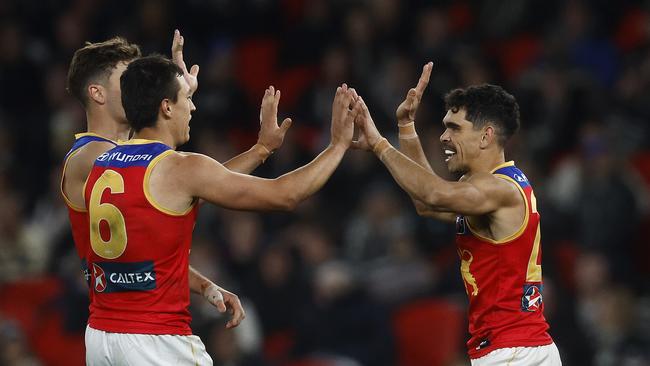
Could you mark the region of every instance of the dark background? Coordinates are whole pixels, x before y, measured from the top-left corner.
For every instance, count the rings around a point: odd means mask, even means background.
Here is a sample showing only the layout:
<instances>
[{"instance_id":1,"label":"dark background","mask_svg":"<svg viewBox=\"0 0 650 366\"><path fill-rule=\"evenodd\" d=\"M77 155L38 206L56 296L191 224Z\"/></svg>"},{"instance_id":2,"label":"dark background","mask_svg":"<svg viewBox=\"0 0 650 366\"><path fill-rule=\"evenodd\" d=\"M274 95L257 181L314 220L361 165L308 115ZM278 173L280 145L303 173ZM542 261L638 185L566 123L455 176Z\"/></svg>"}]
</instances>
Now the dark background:
<instances>
[{"instance_id":1,"label":"dark background","mask_svg":"<svg viewBox=\"0 0 650 366\"><path fill-rule=\"evenodd\" d=\"M565 365L650 365L650 329L649 262L650 208L650 9L647 1L350 1L298 0L112 1L0 0L0 365L71 365L83 363L83 334L87 317L87 295L70 234L66 211L58 187L62 160L73 140L73 134L85 130L84 110L64 91L65 78L71 55L87 41L101 41L118 34L142 46L143 51L169 54L173 29L179 27L186 39L185 60L201 65L191 141L180 150L200 151L223 161L249 148L257 137L259 105L265 87L271 84L282 90L280 116L295 120L283 146L253 174L272 178L310 161L328 142L331 104L336 86L345 81L363 95L382 133L396 143L395 109L416 82L424 62L434 61L433 74L418 114L417 129L435 171L448 178L439 145L444 93L453 88L486 82L502 85L519 99L523 128L507 148L507 159L514 159L534 185L542 218L546 316ZM324 189L290 213L259 214L228 211L205 204L195 231L191 261L195 267L242 298L249 316L236 331L224 331L218 312L199 297L192 297L193 327L218 365L468 365L463 343L467 340L466 297L460 277L452 227L417 216L408 199L373 155L351 150Z\"/></svg>"}]
</instances>

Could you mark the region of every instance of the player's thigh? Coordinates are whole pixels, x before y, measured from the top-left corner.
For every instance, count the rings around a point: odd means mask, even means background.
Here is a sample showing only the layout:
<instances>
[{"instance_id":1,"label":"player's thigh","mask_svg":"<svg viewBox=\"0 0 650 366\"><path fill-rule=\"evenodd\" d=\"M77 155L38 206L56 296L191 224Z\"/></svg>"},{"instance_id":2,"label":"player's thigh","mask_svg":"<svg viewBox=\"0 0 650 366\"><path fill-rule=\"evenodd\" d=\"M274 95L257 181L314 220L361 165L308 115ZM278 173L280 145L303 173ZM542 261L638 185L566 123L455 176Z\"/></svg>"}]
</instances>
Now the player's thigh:
<instances>
[{"instance_id":1,"label":"player's thigh","mask_svg":"<svg viewBox=\"0 0 650 366\"><path fill-rule=\"evenodd\" d=\"M94 366L117 365L132 365L137 366L144 365L212 365L213 363L202 342L197 336L162 335L128 334L104 332L88 328L86 334L86 344L87 350L86 361L88 365Z\"/></svg>"},{"instance_id":2,"label":"player's thigh","mask_svg":"<svg viewBox=\"0 0 650 366\"><path fill-rule=\"evenodd\" d=\"M558 350L554 343L546 346L530 347L519 347L498 349L483 357L471 360L472 366L495 366L499 365L518 366L562 366Z\"/></svg>"}]
</instances>

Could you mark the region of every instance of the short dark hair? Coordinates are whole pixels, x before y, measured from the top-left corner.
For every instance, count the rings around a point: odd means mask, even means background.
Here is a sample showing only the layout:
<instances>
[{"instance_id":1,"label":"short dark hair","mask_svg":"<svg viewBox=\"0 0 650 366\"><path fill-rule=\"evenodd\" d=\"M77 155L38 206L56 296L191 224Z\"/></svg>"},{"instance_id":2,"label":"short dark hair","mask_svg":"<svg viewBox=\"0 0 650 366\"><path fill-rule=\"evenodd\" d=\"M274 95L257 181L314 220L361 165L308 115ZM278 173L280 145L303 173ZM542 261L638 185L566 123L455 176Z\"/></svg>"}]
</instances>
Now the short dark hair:
<instances>
[{"instance_id":1,"label":"short dark hair","mask_svg":"<svg viewBox=\"0 0 650 366\"><path fill-rule=\"evenodd\" d=\"M500 146L504 146L511 136L515 134L519 128L520 124L520 117L519 106L514 96L508 93L500 86L488 84L481 84L483 85L472 86L462 89L461 88L450 91L444 98L446 109L455 112L461 109L465 109L466 113L466 119L473 123L475 129L485 126L487 122L492 122L496 124L498 140Z\"/></svg>"},{"instance_id":2,"label":"short dark hair","mask_svg":"<svg viewBox=\"0 0 650 366\"><path fill-rule=\"evenodd\" d=\"M141 52L138 45L130 43L122 37L115 37L103 42L94 43L86 42L85 46L77 50L74 54L69 67L66 88L70 94L80 101L84 108L87 107L88 97L86 90L87 86L92 82L103 81L107 80L111 73L116 67L119 62L127 62L135 59L141 56Z\"/></svg>"},{"instance_id":3,"label":"short dark hair","mask_svg":"<svg viewBox=\"0 0 650 366\"><path fill-rule=\"evenodd\" d=\"M176 78L183 75L182 69L171 60L161 55L151 55L131 62L120 78L122 104L127 119L132 129L137 132L143 128L155 126L160 105L163 99L169 99L173 102L177 102L177 94L180 89L180 85Z\"/></svg>"}]
</instances>

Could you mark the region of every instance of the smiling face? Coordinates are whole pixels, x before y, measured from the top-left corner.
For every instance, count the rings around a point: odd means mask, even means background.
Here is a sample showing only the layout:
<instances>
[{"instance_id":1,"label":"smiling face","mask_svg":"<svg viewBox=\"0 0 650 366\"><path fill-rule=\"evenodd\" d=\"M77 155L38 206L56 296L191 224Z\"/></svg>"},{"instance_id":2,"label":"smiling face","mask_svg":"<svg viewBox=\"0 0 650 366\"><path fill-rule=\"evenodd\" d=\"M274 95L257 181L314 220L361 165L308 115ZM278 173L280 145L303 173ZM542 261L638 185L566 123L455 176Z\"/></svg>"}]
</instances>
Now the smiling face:
<instances>
[{"instance_id":1,"label":"smiling face","mask_svg":"<svg viewBox=\"0 0 650 366\"><path fill-rule=\"evenodd\" d=\"M475 129L474 124L466 119L466 110L461 108L454 112L453 108L449 110L443 119L443 124L445 128L444 132L440 137L443 151L446 157L445 161L450 172L463 174L467 173L475 160L480 157L481 149L481 143L483 134L483 129Z\"/></svg>"}]
</instances>

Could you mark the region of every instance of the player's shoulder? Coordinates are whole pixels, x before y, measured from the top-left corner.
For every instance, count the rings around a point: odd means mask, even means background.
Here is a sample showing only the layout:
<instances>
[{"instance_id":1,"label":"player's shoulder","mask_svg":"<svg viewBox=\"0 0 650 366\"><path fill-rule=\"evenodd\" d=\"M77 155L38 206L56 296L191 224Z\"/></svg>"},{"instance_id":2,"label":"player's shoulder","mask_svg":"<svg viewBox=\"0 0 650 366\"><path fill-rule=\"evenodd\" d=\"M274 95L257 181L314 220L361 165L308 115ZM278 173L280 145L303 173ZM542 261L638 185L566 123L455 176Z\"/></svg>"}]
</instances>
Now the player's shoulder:
<instances>
[{"instance_id":1,"label":"player's shoulder","mask_svg":"<svg viewBox=\"0 0 650 366\"><path fill-rule=\"evenodd\" d=\"M515 200L520 195L519 190L515 184L496 175L488 172L478 172L468 176L463 176L460 181L464 181L473 185L482 191L489 195L506 199L510 198Z\"/></svg>"},{"instance_id":2,"label":"player's shoulder","mask_svg":"<svg viewBox=\"0 0 650 366\"><path fill-rule=\"evenodd\" d=\"M215 160L206 155L192 152L186 152L171 150L159 164L163 164L169 167L172 167L177 170L188 172L201 169L209 165L221 165Z\"/></svg>"},{"instance_id":3,"label":"player's shoulder","mask_svg":"<svg viewBox=\"0 0 650 366\"><path fill-rule=\"evenodd\" d=\"M95 160L102 154L110 150L116 146L115 144L109 141L99 140L89 142L83 146L76 150L74 154L70 155L66 163L66 172L63 174L73 174L78 173L84 176L88 174Z\"/></svg>"}]
</instances>

